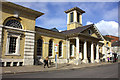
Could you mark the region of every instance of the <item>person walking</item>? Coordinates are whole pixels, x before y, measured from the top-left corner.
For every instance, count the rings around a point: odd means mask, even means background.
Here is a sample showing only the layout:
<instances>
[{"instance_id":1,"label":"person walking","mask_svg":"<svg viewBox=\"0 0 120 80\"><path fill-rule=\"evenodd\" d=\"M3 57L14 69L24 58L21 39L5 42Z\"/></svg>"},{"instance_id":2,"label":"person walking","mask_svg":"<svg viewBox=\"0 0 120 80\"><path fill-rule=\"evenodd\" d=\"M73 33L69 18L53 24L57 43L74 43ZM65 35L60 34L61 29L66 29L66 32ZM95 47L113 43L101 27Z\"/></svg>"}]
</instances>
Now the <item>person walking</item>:
<instances>
[{"instance_id":1,"label":"person walking","mask_svg":"<svg viewBox=\"0 0 120 80\"><path fill-rule=\"evenodd\" d=\"M109 63L109 59L111 58L107 57Z\"/></svg>"},{"instance_id":2,"label":"person walking","mask_svg":"<svg viewBox=\"0 0 120 80\"><path fill-rule=\"evenodd\" d=\"M49 69L48 62L48 57L46 57L44 61L44 68L45 68L46 64Z\"/></svg>"}]
</instances>

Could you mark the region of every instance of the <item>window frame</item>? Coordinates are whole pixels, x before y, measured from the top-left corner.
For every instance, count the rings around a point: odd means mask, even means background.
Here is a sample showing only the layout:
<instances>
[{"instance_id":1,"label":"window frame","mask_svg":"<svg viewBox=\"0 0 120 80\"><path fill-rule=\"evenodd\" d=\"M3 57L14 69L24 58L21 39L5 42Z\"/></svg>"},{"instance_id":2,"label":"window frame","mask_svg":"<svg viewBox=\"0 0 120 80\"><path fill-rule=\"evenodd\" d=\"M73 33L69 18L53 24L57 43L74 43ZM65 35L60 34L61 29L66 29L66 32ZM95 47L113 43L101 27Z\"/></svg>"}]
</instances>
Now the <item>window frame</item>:
<instances>
[{"instance_id":1,"label":"window frame","mask_svg":"<svg viewBox=\"0 0 120 80\"><path fill-rule=\"evenodd\" d=\"M77 12L77 22L80 23L80 14L81 13Z\"/></svg>"},{"instance_id":2,"label":"window frame","mask_svg":"<svg viewBox=\"0 0 120 80\"><path fill-rule=\"evenodd\" d=\"M22 25L19 19L13 18L9 18L11 19L7 19L3 25L6 26L7 26L19 29L23 29ZM18 24L19 22L19 27L9 26L10 24L8 26L8 21L10 23L9 21L12 21L12 20L17 22ZM12 22L11 23L12 24Z\"/></svg>"},{"instance_id":3,"label":"window frame","mask_svg":"<svg viewBox=\"0 0 120 80\"><path fill-rule=\"evenodd\" d=\"M60 48L60 42L61 42L61 56L58 57L61 58L63 57L63 43L64 42L60 41L59 44L59 48ZM59 52L58 56L60 54ZM60 50L60 49L59 49L59 50Z\"/></svg>"},{"instance_id":4,"label":"window frame","mask_svg":"<svg viewBox=\"0 0 120 80\"><path fill-rule=\"evenodd\" d=\"M20 52L19 54L20 50L20 34L10 33L8 33L6 44L6 54L4 55L20 55ZM10 47L9 49L10 42L10 37L16 37L17 38L16 41L16 48L15 53L9 53L9 51Z\"/></svg>"},{"instance_id":5,"label":"window frame","mask_svg":"<svg viewBox=\"0 0 120 80\"><path fill-rule=\"evenodd\" d=\"M17 40L17 37L10 36L9 45L9 54L13 54L16 53L16 49L17 45L16 47L17 42L16 44ZM13 48L12 49L12 47L13 47Z\"/></svg>"},{"instance_id":6,"label":"window frame","mask_svg":"<svg viewBox=\"0 0 120 80\"><path fill-rule=\"evenodd\" d=\"M38 39L37 42L37 54L36 55L40 57L44 55L42 53L43 53L43 40L42 39ZM42 41L41 44L42 44L41 47L42 52L41 50L41 55L38 55L38 40L41 40Z\"/></svg>"},{"instance_id":7,"label":"window frame","mask_svg":"<svg viewBox=\"0 0 120 80\"><path fill-rule=\"evenodd\" d=\"M88 29L88 34L91 35L92 35L92 30L90 29Z\"/></svg>"},{"instance_id":8,"label":"window frame","mask_svg":"<svg viewBox=\"0 0 120 80\"><path fill-rule=\"evenodd\" d=\"M70 23L74 22L74 12L71 12L70 15ZM72 13L72 18L71 16Z\"/></svg>"},{"instance_id":9,"label":"window frame","mask_svg":"<svg viewBox=\"0 0 120 80\"><path fill-rule=\"evenodd\" d=\"M53 54L54 50L53 52L54 48L54 43L52 39L50 39L49 42L48 54L49 58L52 58L53 56ZM51 46L52 46L52 50L50 51L52 51L51 55L52 54L51 56L49 55L50 49L50 41L52 41L52 45Z\"/></svg>"}]
</instances>

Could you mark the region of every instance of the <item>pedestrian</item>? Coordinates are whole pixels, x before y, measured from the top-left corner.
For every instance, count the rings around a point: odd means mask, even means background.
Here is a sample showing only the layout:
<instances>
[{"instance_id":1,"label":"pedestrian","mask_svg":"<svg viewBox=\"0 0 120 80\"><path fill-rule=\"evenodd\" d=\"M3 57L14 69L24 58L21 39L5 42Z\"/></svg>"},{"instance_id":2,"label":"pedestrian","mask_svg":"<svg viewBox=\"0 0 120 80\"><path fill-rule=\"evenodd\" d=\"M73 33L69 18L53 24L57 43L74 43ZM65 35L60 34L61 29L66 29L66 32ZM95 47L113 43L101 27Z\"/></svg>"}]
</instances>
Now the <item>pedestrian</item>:
<instances>
[{"instance_id":1,"label":"pedestrian","mask_svg":"<svg viewBox=\"0 0 120 80\"><path fill-rule=\"evenodd\" d=\"M109 59L111 58L107 57L109 63Z\"/></svg>"},{"instance_id":2,"label":"pedestrian","mask_svg":"<svg viewBox=\"0 0 120 80\"><path fill-rule=\"evenodd\" d=\"M44 68L45 68L46 64L49 69L48 62L48 57L46 57L44 61Z\"/></svg>"}]
</instances>

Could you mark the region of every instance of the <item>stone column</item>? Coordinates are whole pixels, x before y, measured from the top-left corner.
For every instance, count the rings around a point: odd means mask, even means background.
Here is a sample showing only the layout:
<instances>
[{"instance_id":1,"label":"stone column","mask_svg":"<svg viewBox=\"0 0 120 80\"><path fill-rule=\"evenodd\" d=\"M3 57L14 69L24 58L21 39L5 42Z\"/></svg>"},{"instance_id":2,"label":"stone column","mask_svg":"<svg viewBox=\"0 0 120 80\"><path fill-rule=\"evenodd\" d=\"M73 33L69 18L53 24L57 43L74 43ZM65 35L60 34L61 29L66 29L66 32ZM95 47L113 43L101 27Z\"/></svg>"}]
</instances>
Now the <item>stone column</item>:
<instances>
[{"instance_id":1,"label":"stone column","mask_svg":"<svg viewBox=\"0 0 120 80\"><path fill-rule=\"evenodd\" d=\"M91 46L91 63L94 63L94 45L92 41Z\"/></svg>"},{"instance_id":2,"label":"stone column","mask_svg":"<svg viewBox=\"0 0 120 80\"><path fill-rule=\"evenodd\" d=\"M1 58L2 54L2 26L0 26L0 57ZM1 62L2 62L1 59L0 58L0 61Z\"/></svg>"},{"instance_id":3,"label":"stone column","mask_svg":"<svg viewBox=\"0 0 120 80\"><path fill-rule=\"evenodd\" d=\"M84 63L88 63L87 54L87 42L85 40L84 45L84 57L83 61Z\"/></svg>"},{"instance_id":4,"label":"stone column","mask_svg":"<svg viewBox=\"0 0 120 80\"><path fill-rule=\"evenodd\" d=\"M102 55L103 53L105 57L105 61L107 61L107 54L105 52L105 46L103 44L102 49Z\"/></svg>"},{"instance_id":5,"label":"stone column","mask_svg":"<svg viewBox=\"0 0 120 80\"><path fill-rule=\"evenodd\" d=\"M70 42L71 41L67 40L67 49L66 47L67 53L66 52L67 55L67 61L69 64L70 52Z\"/></svg>"},{"instance_id":6,"label":"stone column","mask_svg":"<svg viewBox=\"0 0 120 80\"><path fill-rule=\"evenodd\" d=\"M67 24L70 24L70 16L69 18L70 14L71 13L67 13Z\"/></svg>"},{"instance_id":7,"label":"stone column","mask_svg":"<svg viewBox=\"0 0 120 80\"><path fill-rule=\"evenodd\" d=\"M79 59L79 38L77 36L76 41L76 59Z\"/></svg>"},{"instance_id":8,"label":"stone column","mask_svg":"<svg viewBox=\"0 0 120 80\"><path fill-rule=\"evenodd\" d=\"M82 24L82 14L80 14L80 24Z\"/></svg>"},{"instance_id":9,"label":"stone column","mask_svg":"<svg viewBox=\"0 0 120 80\"><path fill-rule=\"evenodd\" d=\"M74 22L77 22L77 11L75 9L74 14Z\"/></svg>"},{"instance_id":10,"label":"stone column","mask_svg":"<svg viewBox=\"0 0 120 80\"><path fill-rule=\"evenodd\" d=\"M99 44L97 42L96 51L96 62L97 62L101 61L99 59Z\"/></svg>"},{"instance_id":11,"label":"stone column","mask_svg":"<svg viewBox=\"0 0 120 80\"><path fill-rule=\"evenodd\" d=\"M77 36L76 41L76 65L78 65L82 62L81 61L79 58L79 38Z\"/></svg>"}]
</instances>

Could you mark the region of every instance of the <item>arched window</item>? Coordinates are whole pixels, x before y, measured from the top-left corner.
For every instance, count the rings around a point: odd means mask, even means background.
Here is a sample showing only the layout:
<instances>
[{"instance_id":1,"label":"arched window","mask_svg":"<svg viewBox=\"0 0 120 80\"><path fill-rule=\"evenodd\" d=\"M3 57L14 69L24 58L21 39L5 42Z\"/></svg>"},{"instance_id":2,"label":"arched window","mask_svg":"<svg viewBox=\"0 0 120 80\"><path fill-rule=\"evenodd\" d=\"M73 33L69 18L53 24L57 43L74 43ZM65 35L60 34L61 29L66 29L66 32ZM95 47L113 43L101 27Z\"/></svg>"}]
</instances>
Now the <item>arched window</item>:
<instances>
[{"instance_id":1,"label":"arched window","mask_svg":"<svg viewBox=\"0 0 120 80\"><path fill-rule=\"evenodd\" d=\"M62 41L60 41L59 44L59 57L63 56L62 55Z\"/></svg>"},{"instance_id":2,"label":"arched window","mask_svg":"<svg viewBox=\"0 0 120 80\"><path fill-rule=\"evenodd\" d=\"M109 42L108 43L107 41L106 46L108 46Z\"/></svg>"},{"instance_id":3,"label":"arched window","mask_svg":"<svg viewBox=\"0 0 120 80\"><path fill-rule=\"evenodd\" d=\"M4 26L8 26L16 28L22 29L22 25L21 24L18 20L14 19L10 19L5 22Z\"/></svg>"},{"instance_id":4,"label":"arched window","mask_svg":"<svg viewBox=\"0 0 120 80\"><path fill-rule=\"evenodd\" d=\"M49 55L47 56L52 56L53 45L53 41L51 39L49 42L49 54L48 52Z\"/></svg>"},{"instance_id":5,"label":"arched window","mask_svg":"<svg viewBox=\"0 0 120 80\"><path fill-rule=\"evenodd\" d=\"M43 42L42 39L38 39L37 42L37 56L42 56L42 46Z\"/></svg>"},{"instance_id":6,"label":"arched window","mask_svg":"<svg viewBox=\"0 0 120 80\"><path fill-rule=\"evenodd\" d=\"M90 36L92 33L92 32L89 28L88 33Z\"/></svg>"}]
</instances>

